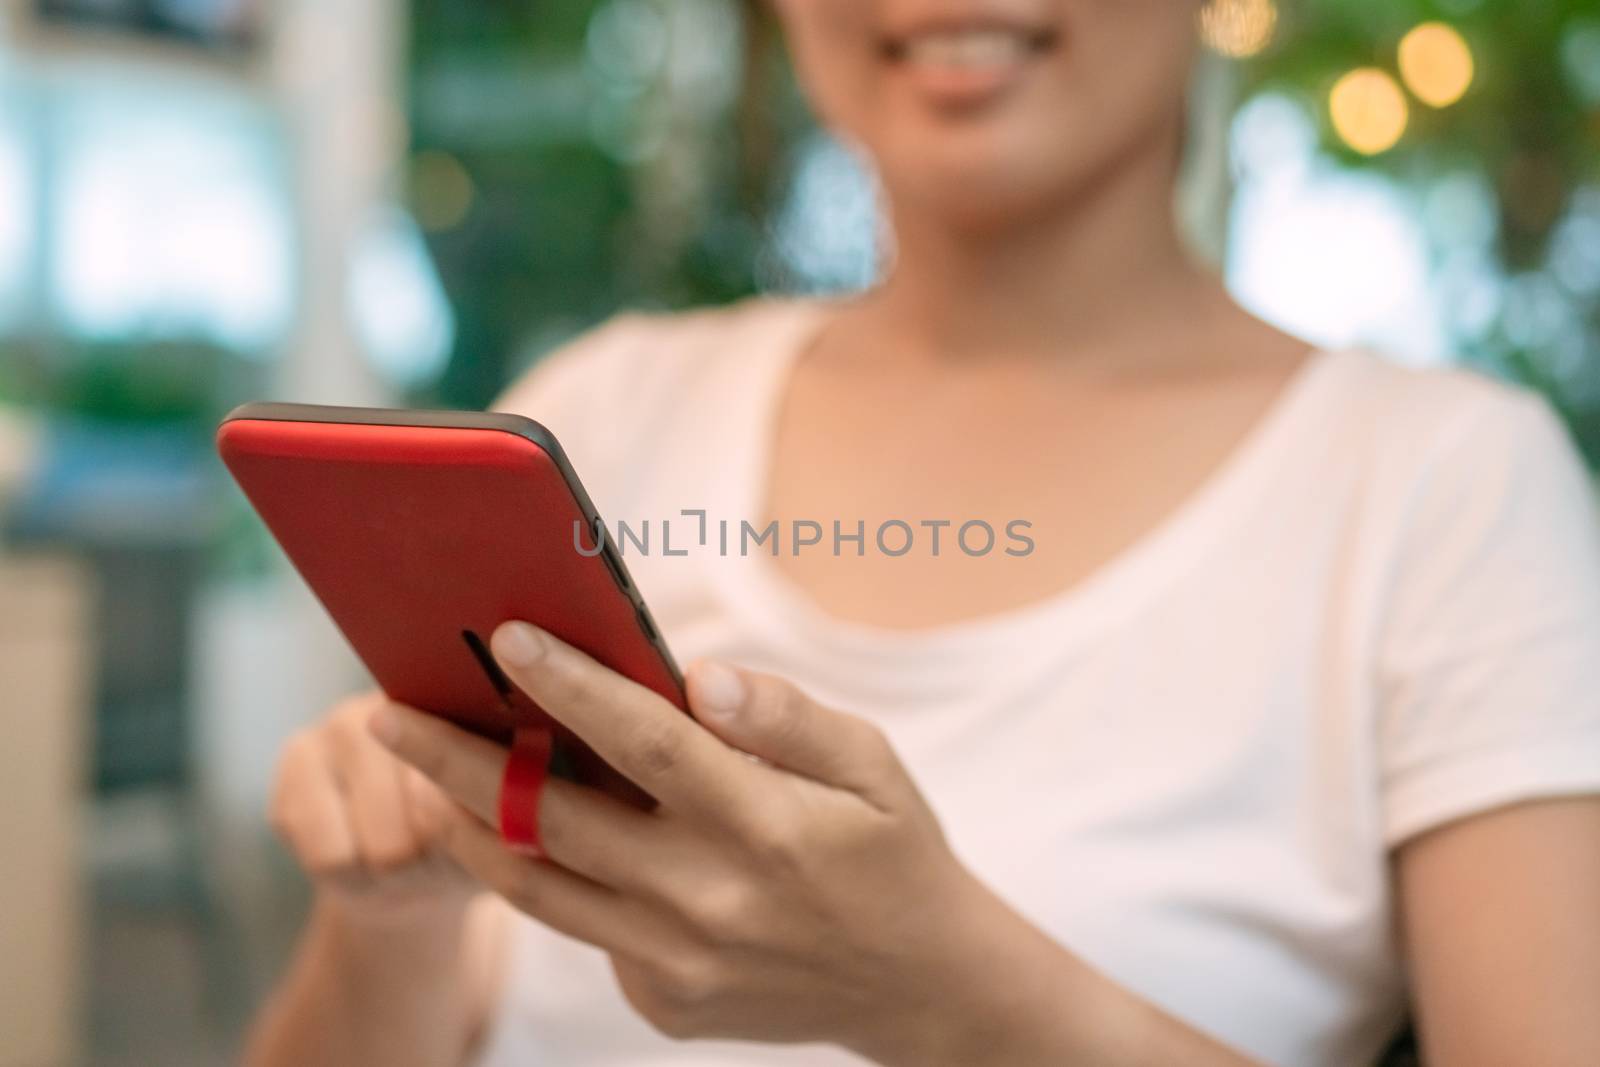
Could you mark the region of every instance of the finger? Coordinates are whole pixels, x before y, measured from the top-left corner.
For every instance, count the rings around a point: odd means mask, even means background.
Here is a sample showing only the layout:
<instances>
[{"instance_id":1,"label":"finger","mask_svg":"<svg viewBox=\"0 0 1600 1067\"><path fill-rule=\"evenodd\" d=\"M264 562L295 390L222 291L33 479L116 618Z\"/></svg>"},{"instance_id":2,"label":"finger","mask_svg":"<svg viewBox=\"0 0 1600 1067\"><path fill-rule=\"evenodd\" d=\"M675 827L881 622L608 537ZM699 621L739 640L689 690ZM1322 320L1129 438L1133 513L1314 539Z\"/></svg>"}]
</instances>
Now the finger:
<instances>
[{"instance_id":1,"label":"finger","mask_svg":"<svg viewBox=\"0 0 1600 1067\"><path fill-rule=\"evenodd\" d=\"M539 801L539 833L542 850L553 862L601 884L616 887L639 885L642 856L659 852L658 834L651 832L659 820L596 791L553 778L545 781ZM397 705L392 712L374 713L373 731L390 739L384 743L404 762L398 765L422 778L499 833L499 791L508 756L503 748L431 716ZM438 807L421 813L437 821L441 818Z\"/></svg>"},{"instance_id":2,"label":"finger","mask_svg":"<svg viewBox=\"0 0 1600 1067\"><path fill-rule=\"evenodd\" d=\"M285 750L271 808L273 825L307 873L315 877L325 877L357 863L354 838L347 821L344 802L331 766L322 747L308 735L301 735L290 741Z\"/></svg>"},{"instance_id":3,"label":"finger","mask_svg":"<svg viewBox=\"0 0 1600 1067\"><path fill-rule=\"evenodd\" d=\"M350 824L362 864L375 875L394 873L419 859L420 846L407 815L402 773L406 766L364 735L353 733L345 739L343 784Z\"/></svg>"},{"instance_id":4,"label":"finger","mask_svg":"<svg viewBox=\"0 0 1600 1067\"><path fill-rule=\"evenodd\" d=\"M372 736L391 753L420 772L489 827L499 829L498 801L508 755L507 749L438 718L399 704L388 704L376 709L367 722Z\"/></svg>"},{"instance_id":5,"label":"finger","mask_svg":"<svg viewBox=\"0 0 1600 1067\"><path fill-rule=\"evenodd\" d=\"M522 912L557 931L610 952L637 950L640 941L655 934L643 912L626 897L551 863L526 859L507 849L499 837L472 813L458 807L449 818L444 837L444 845L459 866Z\"/></svg>"},{"instance_id":6,"label":"finger","mask_svg":"<svg viewBox=\"0 0 1600 1067\"><path fill-rule=\"evenodd\" d=\"M540 839L545 855L553 862L596 883L618 890L654 893L654 883L671 865L668 822L590 788L553 778L546 782L539 809Z\"/></svg>"},{"instance_id":7,"label":"finger","mask_svg":"<svg viewBox=\"0 0 1600 1067\"><path fill-rule=\"evenodd\" d=\"M492 649L510 679L540 707L571 730L607 762L662 803L691 809L713 818L739 810L752 785L751 767L670 703L549 634L522 622L503 624L494 635Z\"/></svg>"},{"instance_id":8,"label":"finger","mask_svg":"<svg viewBox=\"0 0 1600 1067\"><path fill-rule=\"evenodd\" d=\"M791 772L855 793L881 807L890 808L904 797L905 775L883 732L863 719L824 707L787 682L773 676L743 671L719 662L706 660L692 664L687 680L690 708L698 719L726 744Z\"/></svg>"},{"instance_id":9,"label":"finger","mask_svg":"<svg viewBox=\"0 0 1600 1067\"><path fill-rule=\"evenodd\" d=\"M435 784L410 765L396 760L402 779L408 818L422 851L422 867L435 875L456 870L455 862L442 847L441 840L447 816L455 810L456 803Z\"/></svg>"},{"instance_id":10,"label":"finger","mask_svg":"<svg viewBox=\"0 0 1600 1067\"><path fill-rule=\"evenodd\" d=\"M396 764L400 768L408 820L419 840L430 846L440 836L444 823L443 814L455 803L434 783L414 767L397 759Z\"/></svg>"}]
</instances>

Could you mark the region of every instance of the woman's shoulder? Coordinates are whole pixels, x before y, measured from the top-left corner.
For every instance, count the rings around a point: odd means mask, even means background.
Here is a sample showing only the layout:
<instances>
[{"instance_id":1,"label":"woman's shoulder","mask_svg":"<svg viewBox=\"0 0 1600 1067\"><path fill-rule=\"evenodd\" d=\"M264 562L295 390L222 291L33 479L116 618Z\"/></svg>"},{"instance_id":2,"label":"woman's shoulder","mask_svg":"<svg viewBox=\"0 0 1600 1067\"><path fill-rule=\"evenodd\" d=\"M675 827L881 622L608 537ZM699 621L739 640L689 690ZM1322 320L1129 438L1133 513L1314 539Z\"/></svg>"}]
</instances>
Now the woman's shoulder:
<instances>
[{"instance_id":1,"label":"woman's shoulder","mask_svg":"<svg viewBox=\"0 0 1600 1067\"><path fill-rule=\"evenodd\" d=\"M1351 463L1363 489L1360 496L1368 528L1384 544L1379 554L1393 563L1386 572L1409 585L1429 585L1429 567L1444 568L1448 577L1432 584L1442 589L1501 584L1509 588L1526 579L1530 567L1553 568L1571 580L1600 589L1600 516L1593 478L1568 427L1548 399L1533 390L1460 367L1408 367L1369 353L1337 354L1333 376L1343 385L1323 429L1332 439L1323 453L1341 464ZM1582 593L1590 606L1600 609L1596 594Z\"/></svg>"},{"instance_id":2,"label":"woman's shoulder","mask_svg":"<svg viewBox=\"0 0 1600 1067\"><path fill-rule=\"evenodd\" d=\"M1460 365L1411 366L1364 349L1324 353L1338 384L1336 416L1347 430L1364 438L1381 461L1391 466L1408 465L1418 473L1463 467L1467 474L1488 460L1524 459L1569 462L1577 455L1570 436L1550 401L1533 390Z\"/></svg>"},{"instance_id":3,"label":"woman's shoulder","mask_svg":"<svg viewBox=\"0 0 1600 1067\"><path fill-rule=\"evenodd\" d=\"M1383 834L1390 848L1449 822L1522 801L1593 792L1600 781L1600 717L1588 695L1600 680L1600 519L1592 476L1554 406L1537 392L1459 367L1405 367L1367 353L1338 357L1344 412L1365 422L1359 469L1366 489L1358 529L1371 535L1363 553L1366 595L1350 598L1372 614L1362 624L1371 636Z\"/></svg>"},{"instance_id":4,"label":"woman's shoulder","mask_svg":"<svg viewBox=\"0 0 1600 1067\"><path fill-rule=\"evenodd\" d=\"M632 311L622 313L544 356L510 386L495 403L495 409L536 416L573 403L626 403L630 397L653 404L694 382L715 382L732 362L756 358L762 348L775 344L788 322L809 312L806 302L769 298L752 298L729 305L676 312Z\"/></svg>"}]
</instances>

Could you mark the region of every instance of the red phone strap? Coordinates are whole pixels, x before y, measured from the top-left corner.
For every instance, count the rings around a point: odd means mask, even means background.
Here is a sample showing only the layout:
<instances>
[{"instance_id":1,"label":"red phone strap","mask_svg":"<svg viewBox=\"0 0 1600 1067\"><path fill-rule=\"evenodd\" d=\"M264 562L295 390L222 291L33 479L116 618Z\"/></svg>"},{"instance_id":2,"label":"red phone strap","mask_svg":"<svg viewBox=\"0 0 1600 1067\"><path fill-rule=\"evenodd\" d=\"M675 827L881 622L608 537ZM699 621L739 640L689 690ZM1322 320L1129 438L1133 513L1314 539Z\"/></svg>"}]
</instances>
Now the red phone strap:
<instances>
[{"instance_id":1,"label":"red phone strap","mask_svg":"<svg viewBox=\"0 0 1600 1067\"><path fill-rule=\"evenodd\" d=\"M502 839L514 850L533 856L543 856L539 826L539 810L543 788L548 777L553 741L551 730L543 727L531 727L516 732L504 772L499 799L499 817Z\"/></svg>"}]
</instances>

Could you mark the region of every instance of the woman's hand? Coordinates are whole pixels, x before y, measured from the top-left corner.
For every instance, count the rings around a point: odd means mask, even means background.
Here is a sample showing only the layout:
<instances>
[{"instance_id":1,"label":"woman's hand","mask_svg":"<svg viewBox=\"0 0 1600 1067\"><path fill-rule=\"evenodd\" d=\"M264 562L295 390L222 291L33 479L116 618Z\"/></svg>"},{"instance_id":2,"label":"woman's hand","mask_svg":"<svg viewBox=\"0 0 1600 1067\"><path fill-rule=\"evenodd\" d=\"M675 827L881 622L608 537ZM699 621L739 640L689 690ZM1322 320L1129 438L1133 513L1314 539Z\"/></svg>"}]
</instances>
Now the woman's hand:
<instances>
[{"instance_id":1,"label":"woman's hand","mask_svg":"<svg viewBox=\"0 0 1600 1067\"><path fill-rule=\"evenodd\" d=\"M690 673L689 697L697 721L558 640L521 623L499 630L493 648L507 674L534 700L661 803L648 814L568 781L549 780L539 808L545 859L529 859L506 848L494 827L507 750L408 708L384 704L371 716L372 733L460 803L442 817L444 845L459 864L526 914L610 953L625 996L648 1021L671 1036L715 1036L774 1042L831 1041L886 1062L936 1063L930 1044L952 1049L940 1022L957 1018L968 986L986 981L974 965L993 944L985 931L1015 919L968 874L948 849L935 819L880 731L859 719L820 707L785 682L705 662Z\"/></svg>"},{"instance_id":2,"label":"woman's hand","mask_svg":"<svg viewBox=\"0 0 1600 1067\"><path fill-rule=\"evenodd\" d=\"M346 919L360 924L455 921L481 887L440 848L449 806L433 783L380 746L365 727L373 713L388 703L380 692L353 697L337 706L323 721L294 735L283 748L269 812L274 828L318 888L320 900L335 905Z\"/></svg>"},{"instance_id":3,"label":"woman's hand","mask_svg":"<svg viewBox=\"0 0 1600 1067\"><path fill-rule=\"evenodd\" d=\"M365 724L387 701L380 693L345 700L318 724L295 735L282 751L271 808L272 823L317 887L316 901L287 973L255 1023L243 1061L253 1067L313 1067L372 1063L400 1067L461 1064L486 1024L497 997L507 909L452 860L441 844L451 803L436 786L376 743Z\"/></svg>"}]
</instances>

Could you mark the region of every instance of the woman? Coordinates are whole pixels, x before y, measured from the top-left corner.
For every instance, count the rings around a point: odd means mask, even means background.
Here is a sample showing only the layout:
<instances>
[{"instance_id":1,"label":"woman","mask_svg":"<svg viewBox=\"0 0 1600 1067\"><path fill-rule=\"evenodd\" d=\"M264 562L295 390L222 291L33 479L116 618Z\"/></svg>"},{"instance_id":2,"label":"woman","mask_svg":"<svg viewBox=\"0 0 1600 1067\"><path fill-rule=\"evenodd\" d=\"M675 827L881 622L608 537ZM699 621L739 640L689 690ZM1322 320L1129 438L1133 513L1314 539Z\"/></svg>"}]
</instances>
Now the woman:
<instances>
[{"instance_id":1,"label":"woman","mask_svg":"<svg viewBox=\"0 0 1600 1067\"><path fill-rule=\"evenodd\" d=\"M1402 371L1358 352L1320 352L1247 316L1183 252L1171 214L1197 5L1165 0L779 0L801 76L824 120L872 154L885 190L898 254L878 289L841 305L760 302L702 315L621 319L541 366L500 405L552 425L608 518L634 527L673 520L681 554L630 561L689 677L691 719L528 626L504 626L493 645L512 680L662 801L648 816L558 781L539 804L544 858L513 854L493 827L505 751L375 697L355 699L291 744L282 762L275 820L320 889L298 961L257 1029L254 1065L1054 1064L1369 1063L1410 1013L1438 1066L1600 1064L1600 731L1600 544L1589 486L1561 429L1536 398L1458 373ZM681 514L758 530L779 519L784 550L723 550Z\"/></svg>"}]
</instances>

